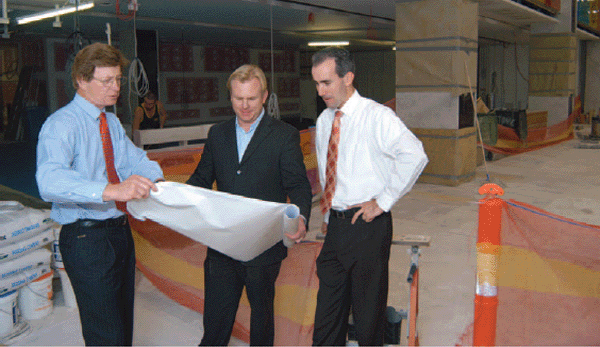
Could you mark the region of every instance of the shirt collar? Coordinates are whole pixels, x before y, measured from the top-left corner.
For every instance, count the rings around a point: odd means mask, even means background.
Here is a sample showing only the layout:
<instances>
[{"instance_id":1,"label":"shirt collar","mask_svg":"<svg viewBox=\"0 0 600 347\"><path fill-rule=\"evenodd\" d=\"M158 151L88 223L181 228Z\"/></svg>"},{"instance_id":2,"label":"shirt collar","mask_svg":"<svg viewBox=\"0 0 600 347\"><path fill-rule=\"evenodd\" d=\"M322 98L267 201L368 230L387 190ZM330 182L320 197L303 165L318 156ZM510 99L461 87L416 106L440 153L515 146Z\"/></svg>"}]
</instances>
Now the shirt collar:
<instances>
[{"instance_id":1,"label":"shirt collar","mask_svg":"<svg viewBox=\"0 0 600 347\"><path fill-rule=\"evenodd\" d=\"M359 103L360 96L356 88L351 96L344 104L339 110L343 112L344 115L350 115L357 107L358 101Z\"/></svg>"},{"instance_id":2,"label":"shirt collar","mask_svg":"<svg viewBox=\"0 0 600 347\"><path fill-rule=\"evenodd\" d=\"M76 93L73 101L82 109L86 115L94 119L95 120L97 120L102 112L104 112L104 109L100 109L95 106L78 93Z\"/></svg>"},{"instance_id":3,"label":"shirt collar","mask_svg":"<svg viewBox=\"0 0 600 347\"><path fill-rule=\"evenodd\" d=\"M259 116L250 127L247 133L251 133L252 132L256 129L258 125L261 121L265 113L264 107ZM236 126L236 130L245 132L243 128L239 125L239 122L236 115L235 126Z\"/></svg>"}]
</instances>

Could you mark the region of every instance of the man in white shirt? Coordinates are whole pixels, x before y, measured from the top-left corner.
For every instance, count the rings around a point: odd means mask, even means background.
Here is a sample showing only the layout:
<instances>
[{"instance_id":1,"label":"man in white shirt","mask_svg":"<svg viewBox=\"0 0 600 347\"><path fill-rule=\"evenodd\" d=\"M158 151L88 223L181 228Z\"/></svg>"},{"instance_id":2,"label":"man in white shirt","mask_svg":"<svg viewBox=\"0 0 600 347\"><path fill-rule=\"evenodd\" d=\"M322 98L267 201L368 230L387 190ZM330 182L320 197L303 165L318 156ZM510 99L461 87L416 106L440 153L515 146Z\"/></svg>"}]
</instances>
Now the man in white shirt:
<instances>
[{"instance_id":1,"label":"man in white shirt","mask_svg":"<svg viewBox=\"0 0 600 347\"><path fill-rule=\"evenodd\" d=\"M392 236L392 219L390 210L395 203L412 188L428 161L421 142L413 135L391 109L372 100L360 96L353 86L354 64L348 51L342 48L330 47L315 53L312 58L312 75L319 93L328 107L318 117L316 128L316 146L320 180L324 191L320 209L324 214L323 232L326 236L322 250L317 260L317 272L319 283L313 340L313 345L345 345L351 306L359 345L383 345L388 289L388 266Z\"/></svg>"}]
</instances>

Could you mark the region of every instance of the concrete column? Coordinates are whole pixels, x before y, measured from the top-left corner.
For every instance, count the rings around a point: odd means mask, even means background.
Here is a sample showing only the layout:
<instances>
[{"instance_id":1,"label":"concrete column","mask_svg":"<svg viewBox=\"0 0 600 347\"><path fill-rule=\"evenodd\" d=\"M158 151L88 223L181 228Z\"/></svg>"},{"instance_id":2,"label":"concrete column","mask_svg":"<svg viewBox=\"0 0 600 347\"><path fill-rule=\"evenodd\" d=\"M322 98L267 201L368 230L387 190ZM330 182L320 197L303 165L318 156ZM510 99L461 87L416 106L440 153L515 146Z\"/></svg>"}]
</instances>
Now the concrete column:
<instances>
[{"instance_id":1,"label":"concrete column","mask_svg":"<svg viewBox=\"0 0 600 347\"><path fill-rule=\"evenodd\" d=\"M586 75L585 86L585 104L584 111L586 112L593 111L596 115L600 114L600 42L595 41L593 42L588 42L587 47Z\"/></svg>"},{"instance_id":2,"label":"concrete column","mask_svg":"<svg viewBox=\"0 0 600 347\"><path fill-rule=\"evenodd\" d=\"M530 47L529 94L528 110L548 110L548 118L547 125L551 126L565 120L571 114L573 98L577 89L577 81L579 42L575 34L576 26L577 10L572 1L562 1L560 11L557 15L558 23L535 24L531 25Z\"/></svg>"},{"instance_id":3,"label":"concrete column","mask_svg":"<svg viewBox=\"0 0 600 347\"><path fill-rule=\"evenodd\" d=\"M475 94L477 86L478 3L470 0L396 0L396 111L406 124L423 143L430 161L420 178L421 182L454 186L474 179L476 164L476 131L473 125L473 119L467 119L467 126L461 125L465 123L463 119L459 119L459 101L461 95L468 95L472 89Z\"/></svg>"},{"instance_id":4,"label":"concrete column","mask_svg":"<svg viewBox=\"0 0 600 347\"><path fill-rule=\"evenodd\" d=\"M571 112L570 104L572 96L576 93L577 71L578 42L574 33L561 33L535 34L531 36L530 45L529 88L529 109L548 111L548 126L553 125L565 120Z\"/></svg>"}]
</instances>

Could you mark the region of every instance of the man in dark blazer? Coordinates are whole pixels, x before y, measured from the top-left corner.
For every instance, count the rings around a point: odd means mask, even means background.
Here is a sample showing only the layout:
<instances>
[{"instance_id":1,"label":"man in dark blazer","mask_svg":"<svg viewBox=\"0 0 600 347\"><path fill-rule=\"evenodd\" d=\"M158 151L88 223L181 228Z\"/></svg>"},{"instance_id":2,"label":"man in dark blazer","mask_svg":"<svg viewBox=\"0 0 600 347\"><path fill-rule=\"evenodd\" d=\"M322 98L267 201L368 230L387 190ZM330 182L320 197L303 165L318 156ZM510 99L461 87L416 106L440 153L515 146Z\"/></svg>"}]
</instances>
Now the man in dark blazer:
<instances>
[{"instance_id":1,"label":"man in dark blazer","mask_svg":"<svg viewBox=\"0 0 600 347\"><path fill-rule=\"evenodd\" d=\"M287 236L296 242L300 242L305 236L311 209L312 195L301 151L299 132L292 126L266 115L263 107L268 95L266 78L262 70L256 65L243 65L232 73L227 83L236 117L211 127L200 162L187 183L204 188L211 188L216 180L218 190L247 197L275 202L286 203L288 196L291 203L299 206L301 215L296 234ZM274 307L275 285L282 261L287 255L287 248L280 242L248 262L237 261L209 247L204 265L205 283L204 334L200 345L228 345L242 292L245 285L251 310L250 345L274 345Z\"/></svg>"}]
</instances>

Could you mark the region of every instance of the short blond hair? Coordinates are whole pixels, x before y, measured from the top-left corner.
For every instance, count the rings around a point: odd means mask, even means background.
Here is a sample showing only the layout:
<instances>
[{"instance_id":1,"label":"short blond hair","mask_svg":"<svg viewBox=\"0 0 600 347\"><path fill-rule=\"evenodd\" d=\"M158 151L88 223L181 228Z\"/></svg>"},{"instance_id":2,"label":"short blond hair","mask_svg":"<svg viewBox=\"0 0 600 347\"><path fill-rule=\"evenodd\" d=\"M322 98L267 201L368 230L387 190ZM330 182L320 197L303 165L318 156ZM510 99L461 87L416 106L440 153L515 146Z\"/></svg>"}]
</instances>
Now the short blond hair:
<instances>
[{"instance_id":1,"label":"short blond hair","mask_svg":"<svg viewBox=\"0 0 600 347\"><path fill-rule=\"evenodd\" d=\"M118 49L110 45L102 43L94 43L81 49L75 57L74 62L71 68L71 76L73 85L76 90L78 87L77 78L81 78L88 83L93 77L94 73L96 67L114 67L119 66L122 70L130 63Z\"/></svg>"},{"instance_id":2,"label":"short blond hair","mask_svg":"<svg viewBox=\"0 0 600 347\"><path fill-rule=\"evenodd\" d=\"M227 87L230 92L231 90L231 85L232 81L236 80L242 82L246 82L252 79L257 78L261 85L261 92L263 93L267 91L267 81L264 73L262 69L256 65L250 64L245 64L236 69L230 76L227 82Z\"/></svg>"}]
</instances>

